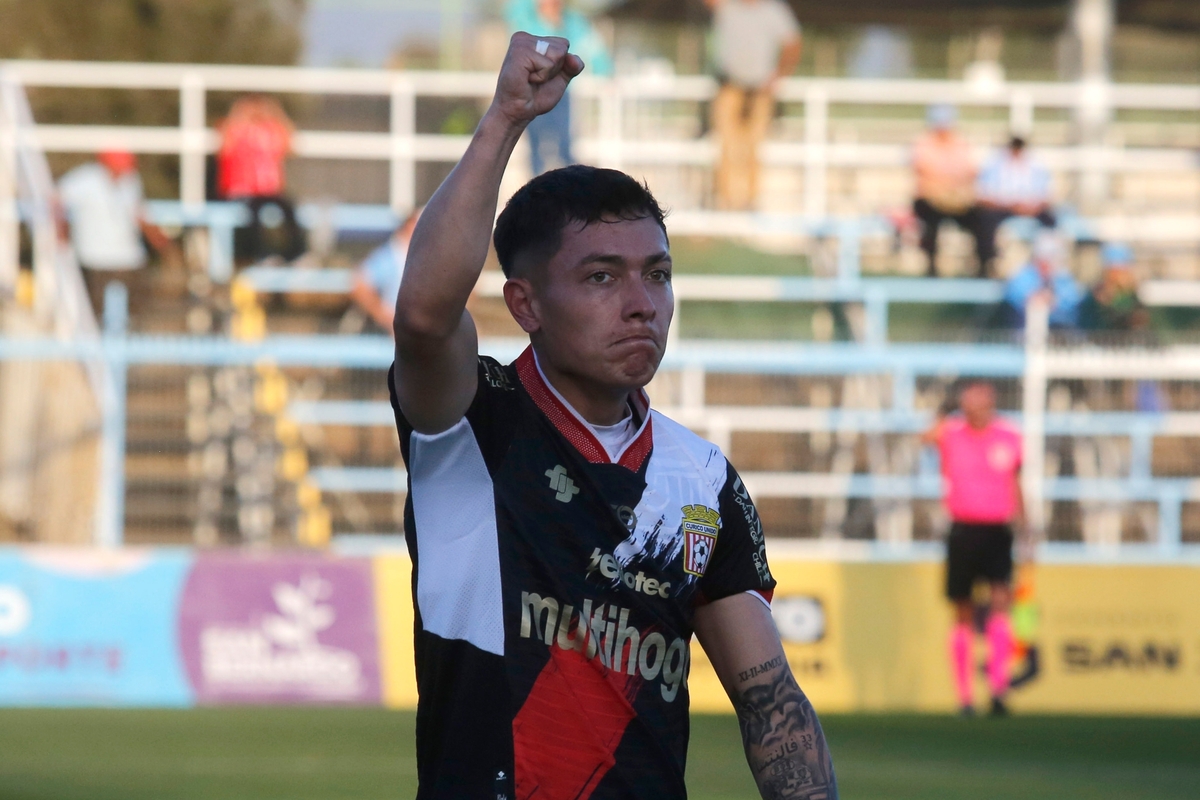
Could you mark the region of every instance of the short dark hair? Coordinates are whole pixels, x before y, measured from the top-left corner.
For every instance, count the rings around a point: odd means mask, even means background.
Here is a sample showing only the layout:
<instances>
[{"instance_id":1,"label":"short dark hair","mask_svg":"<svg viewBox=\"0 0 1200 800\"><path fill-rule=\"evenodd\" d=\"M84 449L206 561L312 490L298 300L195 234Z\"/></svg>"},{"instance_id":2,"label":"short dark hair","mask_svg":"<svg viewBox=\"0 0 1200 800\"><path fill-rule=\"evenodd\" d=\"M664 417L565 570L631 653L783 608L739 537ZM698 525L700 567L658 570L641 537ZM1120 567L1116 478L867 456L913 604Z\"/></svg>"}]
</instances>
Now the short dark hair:
<instances>
[{"instance_id":1,"label":"short dark hair","mask_svg":"<svg viewBox=\"0 0 1200 800\"><path fill-rule=\"evenodd\" d=\"M563 229L572 221L587 225L601 221L653 219L665 232L664 213L646 185L620 171L583 165L573 165L547 172L529 181L512 196L498 218L493 239L499 262L506 277L512 277L516 261L522 253L531 252L547 260L561 247Z\"/></svg>"},{"instance_id":2,"label":"short dark hair","mask_svg":"<svg viewBox=\"0 0 1200 800\"><path fill-rule=\"evenodd\" d=\"M1027 141L1023 136L1017 135L1011 135L1009 142L1009 148L1018 151L1022 150L1027 146Z\"/></svg>"}]
</instances>

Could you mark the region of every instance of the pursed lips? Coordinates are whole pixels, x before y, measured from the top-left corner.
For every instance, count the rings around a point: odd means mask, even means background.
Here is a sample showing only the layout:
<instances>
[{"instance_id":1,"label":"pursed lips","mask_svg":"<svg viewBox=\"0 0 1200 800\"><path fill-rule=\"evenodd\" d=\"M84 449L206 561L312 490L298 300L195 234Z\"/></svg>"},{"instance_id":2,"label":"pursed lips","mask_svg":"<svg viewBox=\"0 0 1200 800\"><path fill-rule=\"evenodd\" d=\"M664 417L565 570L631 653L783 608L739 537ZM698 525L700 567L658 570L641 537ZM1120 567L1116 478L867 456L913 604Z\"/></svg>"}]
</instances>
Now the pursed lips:
<instances>
[{"instance_id":1,"label":"pursed lips","mask_svg":"<svg viewBox=\"0 0 1200 800\"><path fill-rule=\"evenodd\" d=\"M616 341L614 345L647 343L652 345L657 348L659 344L658 340L650 334L645 333L643 334L636 334L624 337Z\"/></svg>"}]
</instances>

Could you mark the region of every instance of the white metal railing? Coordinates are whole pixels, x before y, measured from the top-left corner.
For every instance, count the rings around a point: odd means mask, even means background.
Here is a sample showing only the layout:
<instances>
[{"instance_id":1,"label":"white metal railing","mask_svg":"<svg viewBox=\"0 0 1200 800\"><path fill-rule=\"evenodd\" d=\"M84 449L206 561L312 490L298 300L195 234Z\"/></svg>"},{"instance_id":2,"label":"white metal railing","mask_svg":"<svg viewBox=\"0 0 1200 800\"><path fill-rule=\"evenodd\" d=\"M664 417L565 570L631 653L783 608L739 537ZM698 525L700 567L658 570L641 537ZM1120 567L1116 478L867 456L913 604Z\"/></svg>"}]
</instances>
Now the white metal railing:
<instances>
[{"instance_id":1,"label":"white metal railing","mask_svg":"<svg viewBox=\"0 0 1200 800\"><path fill-rule=\"evenodd\" d=\"M454 161L461 155L469 137L416 133L417 97L489 98L496 80L491 73L404 72L273 67L29 61L14 61L4 64L12 79L26 86L172 90L179 93L179 126L39 125L33 134L45 150L83 152L118 146L141 152L179 154L181 161L180 200L191 206L204 202L205 156L217 147L216 133L206 126L206 98L209 91L251 91L372 95L390 99L388 132L298 131L294 143L297 156L379 160L390 162L390 204L397 210L411 209L416 199L415 163L422 161ZM891 106L945 102L1007 110L1005 128L1028 130L1038 109L1075 111L1100 101L1106 110L1200 111L1200 86L1107 85L1103 93L1081 92L1079 83L1008 83L985 86L960 81L791 78L780 82L779 100L804 106L803 140L769 141L761 153L766 165L799 167L804 173L804 214L817 219L827 215L827 170L832 167L899 167L908 163L908 145L830 141L830 107L836 104ZM715 81L704 76L663 76L598 79L584 75L574 90L578 97L596 102L597 135L582 137L577 146L583 160L617 168L654 165L711 165L716 149L711 139L629 137L625 128L639 101L706 101L714 95ZM1039 153L1052 169L1072 173L1103 174L1129 172L1179 173L1197 170L1193 152L1187 148L1101 146L1039 147Z\"/></svg>"},{"instance_id":2,"label":"white metal railing","mask_svg":"<svg viewBox=\"0 0 1200 800\"><path fill-rule=\"evenodd\" d=\"M56 220L55 184L45 155L32 132L36 127L24 90L7 69L0 69L0 189L4 192L0 200L0 297L14 290L18 268L19 226L23 217L31 232L36 310L43 319L52 321L57 334L63 338L96 337L99 332L97 321L87 297L80 271L70 247L59 242ZM98 387L100 378L94 374L93 383Z\"/></svg>"},{"instance_id":3,"label":"white metal railing","mask_svg":"<svg viewBox=\"0 0 1200 800\"><path fill-rule=\"evenodd\" d=\"M55 187L49 165L33 131L36 126L23 88L8 69L0 68L0 192L0 312L6 303L11 305L19 268L19 241L22 218L29 227L32 241L35 328L49 329L59 341L98 346L101 334L73 249L58 238ZM95 538L100 543L114 544L121 538L123 507L124 430L124 366L104 358L98 353L72 356L85 370L101 420ZM11 436L36 437L36 430L10 420L5 433ZM26 387L10 386L9 391L19 391ZM86 406L80 397L81 414Z\"/></svg>"}]
</instances>

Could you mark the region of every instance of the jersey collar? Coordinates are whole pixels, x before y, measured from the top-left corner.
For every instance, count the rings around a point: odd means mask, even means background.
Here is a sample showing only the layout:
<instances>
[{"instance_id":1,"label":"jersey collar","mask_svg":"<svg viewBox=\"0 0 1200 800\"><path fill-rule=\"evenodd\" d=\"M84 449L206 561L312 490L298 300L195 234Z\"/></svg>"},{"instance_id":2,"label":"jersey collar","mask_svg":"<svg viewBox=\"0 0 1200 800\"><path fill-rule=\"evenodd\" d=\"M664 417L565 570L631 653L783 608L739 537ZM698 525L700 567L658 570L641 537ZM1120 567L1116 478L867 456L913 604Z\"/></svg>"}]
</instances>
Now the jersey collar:
<instances>
[{"instance_id":1,"label":"jersey collar","mask_svg":"<svg viewBox=\"0 0 1200 800\"><path fill-rule=\"evenodd\" d=\"M549 382L542 371L533 348L529 346L518 358L515 363L519 379L527 392L541 411L564 437L591 463L617 463L635 472L639 470L650 452L653 440L649 398L643 389L631 394L630 403L634 413L642 421L637 433L613 461L586 422Z\"/></svg>"}]
</instances>

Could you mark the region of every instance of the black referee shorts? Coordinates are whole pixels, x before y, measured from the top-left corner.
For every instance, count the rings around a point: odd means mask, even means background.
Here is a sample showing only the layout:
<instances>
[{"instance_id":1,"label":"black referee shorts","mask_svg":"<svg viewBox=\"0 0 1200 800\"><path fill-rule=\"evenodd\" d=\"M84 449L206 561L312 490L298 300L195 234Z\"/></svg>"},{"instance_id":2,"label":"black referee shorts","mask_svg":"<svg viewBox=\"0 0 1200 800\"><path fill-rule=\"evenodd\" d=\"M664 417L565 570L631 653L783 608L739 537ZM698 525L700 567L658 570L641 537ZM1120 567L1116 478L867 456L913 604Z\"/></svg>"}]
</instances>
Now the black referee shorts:
<instances>
[{"instance_id":1,"label":"black referee shorts","mask_svg":"<svg viewBox=\"0 0 1200 800\"><path fill-rule=\"evenodd\" d=\"M1011 527L1006 524L967 523L954 521L950 530L947 549L947 595L952 601L970 600L975 581L983 579L992 582L1010 582L1013 571L1013 549L1014 537Z\"/></svg>"}]
</instances>

